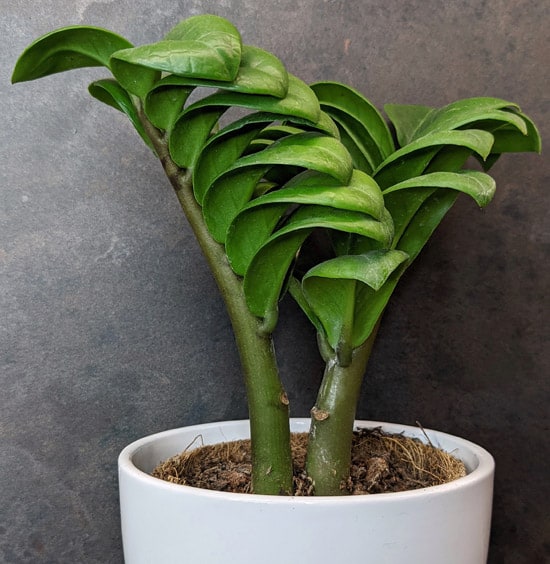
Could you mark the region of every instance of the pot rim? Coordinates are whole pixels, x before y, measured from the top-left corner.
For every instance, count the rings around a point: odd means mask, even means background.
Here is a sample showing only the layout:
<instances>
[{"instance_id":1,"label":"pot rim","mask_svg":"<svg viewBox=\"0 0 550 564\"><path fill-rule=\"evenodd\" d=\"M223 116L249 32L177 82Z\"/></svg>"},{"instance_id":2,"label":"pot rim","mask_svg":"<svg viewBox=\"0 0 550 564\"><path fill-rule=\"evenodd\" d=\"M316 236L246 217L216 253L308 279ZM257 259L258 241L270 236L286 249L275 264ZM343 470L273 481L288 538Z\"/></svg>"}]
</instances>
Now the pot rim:
<instances>
[{"instance_id":1,"label":"pot rim","mask_svg":"<svg viewBox=\"0 0 550 564\"><path fill-rule=\"evenodd\" d=\"M248 420L243 419L192 425L163 431L149 435L132 442L123 449L118 458L119 473L126 473L146 486L165 489L175 495L200 496L222 500L245 501L253 503L286 504L322 504L331 505L341 503L369 503L398 501L405 498L438 496L457 490L471 487L478 483L491 478L494 472L494 459L487 450L468 440L436 430L394 423L366 420L355 420L355 428L374 428L381 427L385 431L391 433L401 433L407 436L428 437L434 446L439 447L439 443L447 440L456 444L455 449L460 448L468 451L476 459L477 467L468 470L467 475L447 483L409 491L380 493L368 495L346 496L277 496L216 491L172 483L156 478L141 470L134 464L133 459L140 451L156 441L176 436L181 433L196 430L198 436L203 431L225 425L248 425ZM290 422L303 427L306 432L310 422L310 418L290 418Z\"/></svg>"}]
</instances>

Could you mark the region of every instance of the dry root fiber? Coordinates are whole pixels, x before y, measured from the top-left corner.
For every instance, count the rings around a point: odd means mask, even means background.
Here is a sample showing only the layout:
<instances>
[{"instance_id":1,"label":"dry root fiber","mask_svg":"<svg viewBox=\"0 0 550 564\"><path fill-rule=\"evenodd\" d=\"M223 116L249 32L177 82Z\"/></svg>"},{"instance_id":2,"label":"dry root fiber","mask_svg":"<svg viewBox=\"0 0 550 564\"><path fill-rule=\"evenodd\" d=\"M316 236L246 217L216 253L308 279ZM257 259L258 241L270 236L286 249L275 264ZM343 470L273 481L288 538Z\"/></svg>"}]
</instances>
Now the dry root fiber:
<instances>
[{"instance_id":1,"label":"dry root fiber","mask_svg":"<svg viewBox=\"0 0 550 564\"><path fill-rule=\"evenodd\" d=\"M377 429L363 429L354 434L349 482L342 484L343 492L355 495L412 490L450 482L467 474L463 463L450 454L418 440L398 435L388 435ZM251 493L251 482L250 441L242 440L233 442L202 446L190 449L159 464L151 475L169 482L213 490L241 493ZM294 479L295 495L305 496L314 494L313 487L305 472L305 458L307 447L307 433L292 434L292 445L294 464Z\"/></svg>"}]
</instances>

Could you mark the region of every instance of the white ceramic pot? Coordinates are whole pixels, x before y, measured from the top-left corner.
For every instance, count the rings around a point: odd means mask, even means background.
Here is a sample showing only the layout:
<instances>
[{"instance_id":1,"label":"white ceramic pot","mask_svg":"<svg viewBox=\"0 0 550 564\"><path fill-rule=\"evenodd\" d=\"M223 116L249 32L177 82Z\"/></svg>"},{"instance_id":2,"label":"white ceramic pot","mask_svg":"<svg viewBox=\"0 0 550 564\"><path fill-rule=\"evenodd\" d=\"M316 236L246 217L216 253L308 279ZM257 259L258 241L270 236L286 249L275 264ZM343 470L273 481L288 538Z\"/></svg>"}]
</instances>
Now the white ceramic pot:
<instances>
[{"instance_id":1,"label":"white ceramic pot","mask_svg":"<svg viewBox=\"0 0 550 564\"><path fill-rule=\"evenodd\" d=\"M161 461L182 451L200 435L204 444L248 438L249 430L248 421L232 421L176 429L149 436L127 446L119 456L119 478L123 543L126 564L342 564L486 564L491 516L494 461L487 451L463 439L431 430L426 431L432 443L463 459L469 475L447 484L408 492L345 497L285 497L239 494L210 491L168 483L152 477L148 474ZM359 427L381 427L386 431L426 439L417 428L377 422L357 421ZM298 432L309 430L309 419L292 419L291 429Z\"/></svg>"}]
</instances>

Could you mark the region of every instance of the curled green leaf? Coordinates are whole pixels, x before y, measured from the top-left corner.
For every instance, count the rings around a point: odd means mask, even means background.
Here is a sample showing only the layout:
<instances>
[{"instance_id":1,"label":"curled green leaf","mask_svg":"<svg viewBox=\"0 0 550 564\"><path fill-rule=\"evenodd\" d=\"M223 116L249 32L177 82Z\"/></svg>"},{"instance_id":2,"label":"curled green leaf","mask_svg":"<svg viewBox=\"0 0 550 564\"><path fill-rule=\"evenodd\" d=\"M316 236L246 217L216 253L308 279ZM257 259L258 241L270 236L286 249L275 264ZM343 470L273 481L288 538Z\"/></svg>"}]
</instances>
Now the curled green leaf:
<instances>
[{"instance_id":1,"label":"curled green leaf","mask_svg":"<svg viewBox=\"0 0 550 564\"><path fill-rule=\"evenodd\" d=\"M352 348L359 346L366 340L372 331L376 321L365 325L362 313L365 305L361 297L367 294L361 293L357 283L364 284L376 292L384 285L392 273L408 260L408 255L402 251L388 250L375 250L365 254L340 256L321 263L310 269L304 276L302 281L303 293L310 307L323 326L328 342L334 350L338 351L345 343Z\"/></svg>"},{"instance_id":2,"label":"curled green leaf","mask_svg":"<svg viewBox=\"0 0 550 564\"><path fill-rule=\"evenodd\" d=\"M390 187L384 191L385 195L398 191L413 188L443 188L452 189L470 195L477 203L481 207L486 206L492 199L496 190L496 184L493 178L486 174L478 171L466 170L458 172L438 172L430 173L403 181Z\"/></svg>"},{"instance_id":3,"label":"curled green leaf","mask_svg":"<svg viewBox=\"0 0 550 564\"><path fill-rule=\"evenodd\" d=\"M155 127L164 130L170 130L173 124L182 111L185 103L187 99L194 89L194 87L186 84L184 79L173 75L169 75L156 83L154 87L149 90L144 101L144 110L147 117Z\"/></svg>"},{"instance_id":4,"label":"curled green leaf","mask_svg":"<svg viewBox=\"0 0 550 564\"><path fill-rule=\"evenodd\" d=\"M314 205L362 213L383 222L387 222L387 216L384 212L384 201L380 189L372 179L360 171L355 170L349 184L344 185L327 175L314 172L310 170L295 177L283 187L268 193L253 200L239 213L229 227L226 242L226 252L233 269L237 274L244 275L254 255L272 234L285 212L290 206L301 205Z\"/></svg>"},{"instance_id":5,"label":"curled green leaf","mask_svg":"<svg viewBox=\"0 0 550 564\"><path fill-rule=\"evenodd\" d=\"M344 184L348 183L353 171L351 159L342 144L334 138L315 133L301 133L282 138L261 151L241 158L226 172L214 181L204 196L203 205L203 212L208 229L217 241L224 243L228 227L239 212L250 199L255 185L270 167L274 166L293 167L300 167L317 171L331 176Z\"/></svg>"},{"instance_id":6,"label":"curled green leaf","mask_svg":"<svg viewBox=\"0 0 550 564\"><path fill-rule=\"evenodd\" d=\"M476 128L476 122L492 119L514 122L519 129L524 128L521 120L514 120L514 113L501 110L519 110L517 105L498 98L481 97L459 100L441 108L429 112L418 126L412 139L417 139L429 133L440 131L447 131L467 127Z\"/></svg>"},{"instance_id":7,"label":"curled green leaf","mask_svg":"<svg viewBox=\"0 0 550 564\"><path fill-rule=\"evenodd\" d=\"M304 82L289 74L289 82L287 94L284 98L280 99L270 96L259 95L225 91L213 94L202 99L185 109L176 121L170 134L169 143L170 153L173 160L182 168L193 168L202 148L210 135L213 126L229 107L237 107L246 108L251 110L271 113L279 115L281 120L287 119L291 121L295 119L306 120L314 125L321 119L321 112L318 101L313 92ZM202 116L206 113L213 117L205 120Z\"/></svg>"},{"instance_id":8,"label":"curled green leaf","mask_svg":"<svg viewBox=\"0 0 550 564\"><path fill-rule=\"evenodd\" d=\"M241 39L238 30L226 19L211 15L200 15L182 21L167 34L164 40L154 43L120 51L114 55L113 59L127 64L170 73L177 75L225 82L235 80L241 60Z\"/></svg>"},{"instance_id":9,"label":"curled green leaf","mask_svg":"<svg viewBox=\"0 0 550 564\"><path fill-rule=\"evenodd\" d=\"M53 31L37 39L26 48L20 56L17 62L12 75L12 83L34 80L52 74L85 67L103 66L110 68L109 60L113 52L132 47L132 45L128 40L110 31L100 28L88 26L67 26Z\"/></svg>"},{"instance_id":10,"label":"curled green leaf","mask_svg":"<svg viewBox=\"0 0 550 564\"><path fill-rule=\"evenodd\" d=\"M234 122L210 138L200 154L193 172L193 188L196 199L202 206L205 194L216 178L231 168L237 159L241 157L248 146L264 129L268 125L277 119L278 115L261 112L257 112L244 117Z\"/></svg>"},{"instance_id":11,"label":"curled green leaf","mask_svg":"<svg viewBox=\"0 0 550 564\"><path fill-rule=\"evenodd\" d=\"M322 107L346 132L370 163L373 170L396 149L388 127L384 119L375 106L356 90L346 85L335 82L320 82L310 85L319 99Z\"/></svg>"},{"instance_id":12,"label":"curled green leaf","mask_svg":"<svg viewBox=\"0 0 550 564\"><path fill-rule=\"evenodd\" d=\"M395 130L399 146L402 147L414 140L416 132L427 117L434 109L426 106L418 105L385 104L384 110L388 116Z\"/></svg>"},{"instance_id":13,"label":"curled green leaf","mask_svg":"<svg viewBox=\"0 0 550 564\"><path fill-rule=\"evenodd\" d=\"M459 147L465 147L485 159L490 154L494 139L491 133L481 130L468 129L466 130L436 131L423 136L396 151L380 165L373 175L383 190L387 187L412 177L419 176L424 170L431 160L442 147L452 146Z\"/></svg>"},{"instance_id":14,"label":"curled green leaf","mask_svg":"<svg viewBox=\"0 0 550 564\"><path fill-rule=\"evenodd\" d=\"M244 290L249 308L253 314L263 317L276 311L278 301L288 275L288 271L305 239L316 229L325 229L342 231L356 234L374 239L386 247L391 242L393 234L393 226L389 217L389 223L376 220L362 213L315 205L305 205L294 212L284 225L269 238L254 255L246 271L244 279Z\"/></svg>"},{"instance_id":15,"label":"curled green leaf","mask_svg":"<svg viewBox=\"0 0 550 564\"><path fill-rule=\"evenodd\" d=\"M133 125L146 144L154 151L153 145L142 124L137 111L128 93L113 79L103 79L94 82L89 85L88 90L93 97L106 104L126 114Z\"/></svg>"}]
</instances>

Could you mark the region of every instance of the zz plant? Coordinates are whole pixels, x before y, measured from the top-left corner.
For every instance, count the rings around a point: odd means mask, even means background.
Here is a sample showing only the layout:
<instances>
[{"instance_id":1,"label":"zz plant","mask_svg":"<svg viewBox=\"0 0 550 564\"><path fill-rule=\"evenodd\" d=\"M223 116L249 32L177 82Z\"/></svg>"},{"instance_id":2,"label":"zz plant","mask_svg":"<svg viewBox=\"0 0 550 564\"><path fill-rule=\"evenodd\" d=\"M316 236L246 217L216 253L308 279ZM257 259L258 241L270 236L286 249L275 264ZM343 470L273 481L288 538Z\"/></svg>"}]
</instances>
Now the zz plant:
<instances>
[{"instance_id":1,"label":"zz plant","mask_svg":"<svg viewBox=\"0 0 550 564\"><path fill-rule=\"evenodd\" d=\"M37 39L22 53L13 71L12 82L21 82L80 67L105 66L113 76L90 84L90 95L124 113L162 165L214 275L230 315L243 369L250 414L253 464L253 492L267 494L290 494L293 486L289 432L289 402L279 377L272 339L281 296L287 292L297 301L317 331L319 351L327 365L312 414L307 469L317 495L338 495L349 472L352 431L359 391L381 316L401 276L416 257L461 192L470 195L480 207L488 204L495 191L495 182L486 172L504 152L541 150L536 126L514 103L494 98L475 98L458 101L438 109L413 105L386 105L390 125L365 97L349 86L334 82L320 82L309 86L291 74L275 56L259 48L243 44L239 32L229 21L215 15L200 15L179 22L160 42L136 47L123 38L105 29L83 26L61 28ZM484 172L465 168L472 156L480 161ZM190 98L196 88L212 88L211 94ZM240 117L232 119L224 116L230 108L241 108Z\"/></svg>"}]
</instances>

